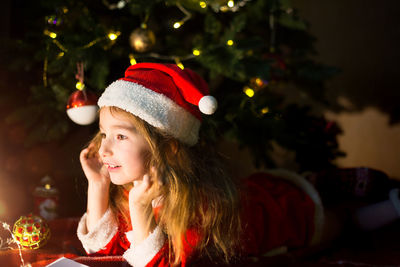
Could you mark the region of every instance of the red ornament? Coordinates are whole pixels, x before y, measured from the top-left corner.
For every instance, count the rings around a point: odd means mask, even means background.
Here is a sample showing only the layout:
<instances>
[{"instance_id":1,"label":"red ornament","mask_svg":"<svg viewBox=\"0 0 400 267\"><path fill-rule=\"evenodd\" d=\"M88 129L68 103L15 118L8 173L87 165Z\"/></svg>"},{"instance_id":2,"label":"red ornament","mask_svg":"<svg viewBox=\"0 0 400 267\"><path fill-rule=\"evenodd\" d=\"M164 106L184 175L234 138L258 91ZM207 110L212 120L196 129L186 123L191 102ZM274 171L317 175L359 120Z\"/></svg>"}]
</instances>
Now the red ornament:
<instances>
[{"instance_id":1,"label":"red ornament","mask_svg":"<svg viewBox=\"0 0 400 267\"><path fill-rule=\"evenodd\" d=\"M87 125L92 123L96 120L97 114L97 99L98 99L97 95L92 92L85 90L77 90L70 95L66 109L67 109L67 113L70 119L74 122L81 125Z\"/></svg>"}]
</instances>

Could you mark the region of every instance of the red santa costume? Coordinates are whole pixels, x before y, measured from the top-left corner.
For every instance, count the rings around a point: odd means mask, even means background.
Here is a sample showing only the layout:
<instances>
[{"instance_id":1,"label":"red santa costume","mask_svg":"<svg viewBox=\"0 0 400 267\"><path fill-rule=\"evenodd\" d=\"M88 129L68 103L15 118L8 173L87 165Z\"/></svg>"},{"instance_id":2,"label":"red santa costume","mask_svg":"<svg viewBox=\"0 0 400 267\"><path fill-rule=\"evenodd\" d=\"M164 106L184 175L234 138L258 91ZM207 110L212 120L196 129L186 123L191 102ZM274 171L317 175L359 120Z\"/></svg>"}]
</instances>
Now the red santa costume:
<instances>
[{"instance_id":1,"label":"red santa costume","mask_svg":"<svg viewBox=\"0 0 400 267\"><path fill-rule=\"evenodd\" d=\"M259 256L276 251L285 251L290 248L302 247L318 242L322 230L323 218L323 209L318 193L310 183L302 177L292 172L284 170L274 170L267 173L257 173L243 180L241 191L243 232L241 242L242 247L240 252L242 256ZM116 106L131 113L189 145L193 145L197 143L201 117L199 110L206 114L212 114L216 108L216 100L208 94L207 84L196 74L188 69L182 70L175 65L148 63L141 63L129 67L125 73L125 77L111 84L99 99L98 106ZM140 244L133 244L131 226L119 225L115 215L109 208L89 233L86 226L86 214L83 215L78 225L77 234L84 248L89 255L122 255L130 265L137 267L142 266L170 266L169 243L160 226L156 227L152 233ZM181 266L186 266L202 257L196 254L194 248L201 238L198 229L190 228L186 233L183 243L183 254ZM154 207L154 211L163 207Z\"/></svg>"}]
</instances>

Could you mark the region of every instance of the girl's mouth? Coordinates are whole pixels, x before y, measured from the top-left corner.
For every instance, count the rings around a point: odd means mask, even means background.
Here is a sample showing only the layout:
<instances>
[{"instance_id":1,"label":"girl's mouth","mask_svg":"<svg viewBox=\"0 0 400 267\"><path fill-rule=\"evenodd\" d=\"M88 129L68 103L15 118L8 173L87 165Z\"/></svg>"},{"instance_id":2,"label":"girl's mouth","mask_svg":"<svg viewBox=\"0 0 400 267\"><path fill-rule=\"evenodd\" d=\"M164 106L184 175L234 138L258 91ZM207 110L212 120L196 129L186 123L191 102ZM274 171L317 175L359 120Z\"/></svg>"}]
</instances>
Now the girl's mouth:
<instances>
[{"instance_id":1,"label":"girl's mouth","mask_svg":"<svg viewBox=\"0 0 400 267\"><path fill-rule=\"evenodd\" d=\"M107 169L110 171L111 170L115 170L121 167L120 165L117 165L106 163L103 164L106 165Z\"/></svg>"}]
</instances>

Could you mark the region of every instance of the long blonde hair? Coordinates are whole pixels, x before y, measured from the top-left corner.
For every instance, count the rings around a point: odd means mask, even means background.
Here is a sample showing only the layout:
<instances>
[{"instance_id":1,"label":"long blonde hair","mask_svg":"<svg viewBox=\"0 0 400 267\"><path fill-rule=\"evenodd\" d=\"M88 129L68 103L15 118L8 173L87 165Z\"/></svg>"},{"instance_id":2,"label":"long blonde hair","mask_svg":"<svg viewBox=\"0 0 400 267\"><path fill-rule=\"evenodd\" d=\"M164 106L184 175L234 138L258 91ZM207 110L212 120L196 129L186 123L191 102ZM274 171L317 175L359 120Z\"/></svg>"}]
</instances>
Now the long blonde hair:
<instances>
[{"instance_id":1,"label":"long blonde hair","mask_svg":"<svg viewBox=\"0 0 400 267\"><path fill-rule=\"evenodd\" d=\"M137 130L146 140L150 148L148 160L148 166L154 166L157 172L162 198L162 206L157 217L157 221L168 238L170 246L170 264L179 264L183 256L183 241L186 237L186 230L192 227L198 230L203 238L199 241L194 249L201 254L210 256L213 260L222 259L228 262L232 257L238 247L241 227L240 220L239 193L235 182L226 175L217 157L204 150L205 146L201 143L192 147L187 146L171 136L164 133L137 117L116 107L108 107L113 114L127 116ZM117 213L122 215L122 219L129 223L129 209L126 188L113 185L110 189L110 201L112 209ZM97 135L92 141L100 145L100 139Z\"/></svg>"}]
</instances>

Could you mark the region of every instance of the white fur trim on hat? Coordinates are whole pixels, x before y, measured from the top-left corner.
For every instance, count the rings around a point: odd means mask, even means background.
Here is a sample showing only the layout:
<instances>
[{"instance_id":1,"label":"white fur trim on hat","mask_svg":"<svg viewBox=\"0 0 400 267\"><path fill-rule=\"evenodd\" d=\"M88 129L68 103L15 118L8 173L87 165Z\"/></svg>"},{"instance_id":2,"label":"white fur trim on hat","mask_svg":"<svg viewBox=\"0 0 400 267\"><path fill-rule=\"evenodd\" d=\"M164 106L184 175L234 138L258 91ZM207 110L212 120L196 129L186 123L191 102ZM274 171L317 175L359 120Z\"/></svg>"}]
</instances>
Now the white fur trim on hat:
<instances>
[{"instance_id":1,"label":"white fur trim on hat","mask_svg":"<svg viewBox=\"0 0 400 267\"><path fill-rule=\"evenodd\" d=\"M109 208L102 217L96 224L94 228L89 232L86 225L87 218L87 214L85 213L80 220L78 226L77 231L77 235L87 253L93 253L97 252L102 249L107 245L117 232L118 228L117 222L110 208Z\"/></svg>"},{"instance_id":2,"label":"white fur trim on hat","mask_svg":"<svg viewBox=\"0 0 400 267\"><path fill-rule=\"evenodd\" d=\"M130 249L126 250L123 256L131 266L139 267L146 266L153 258L159 251L163 246L165 241L165 237L160 227L158 225L154 230L144 241L137 245L134 245L131 235L132 235L132 231L126 233L126 237L131 244Z\"/></svg>"},{"instance_id":3,"label":"white fur trim on hat","mask_svg":"<svg viewBox=\"0 0 400 267\"><path fill-rule=\"evenodd\" d=\"M164 95L155 92L139 84L133 82L122 80L117 80L108 86L102 95L99 99L98 104L100 107L109 106L115 106L133 114L144 120L151 125L164 131L176 138L189 145L193 145L197 143L199 130L201 122L189 112Z\"/></svg>"}]
</instances>

